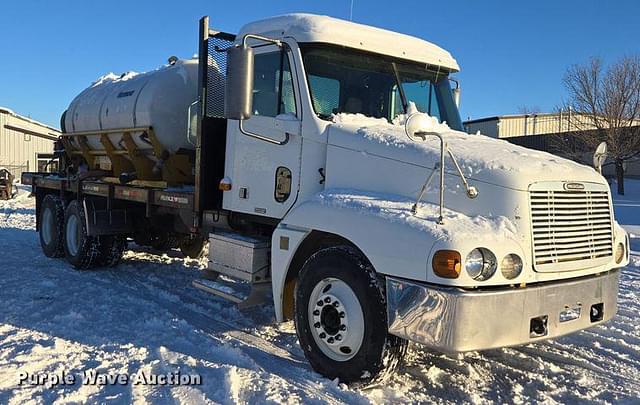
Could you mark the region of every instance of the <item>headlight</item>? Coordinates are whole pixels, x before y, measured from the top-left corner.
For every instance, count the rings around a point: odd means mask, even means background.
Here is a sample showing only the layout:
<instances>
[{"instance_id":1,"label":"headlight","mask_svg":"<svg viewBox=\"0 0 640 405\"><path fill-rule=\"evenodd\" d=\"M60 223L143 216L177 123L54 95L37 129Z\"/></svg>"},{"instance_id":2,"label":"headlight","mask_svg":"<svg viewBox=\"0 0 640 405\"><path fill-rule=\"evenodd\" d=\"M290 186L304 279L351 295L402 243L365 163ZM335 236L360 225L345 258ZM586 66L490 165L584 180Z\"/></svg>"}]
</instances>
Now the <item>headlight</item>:
<instances>
[{"instance_id":1,"label":"headlight","mask_svg":"<svg viewBox=\"0 0 640 405\"><path fill-rule=\"evenodd\" d=\"M501 265L501 273L505 278L510 280L516 278L521 273L523 266L522 260L518 255L514 254L507 254L503 259Z\"/></svg>"},{"instance_id":2,"label":"headlight","mask_svg":"<svg viewBox=\"0 0 640 405\"><path fill-rule=\"evenodd\" d=\"M615 256L614 256L616 264L621 264L625 257L625 249L623 244L619 243L616 248L615 252Z\"/></svg>"},{"instance_id":3,"label":"headlight","mask_svg":"<svg viewBox=\"0 0 640 405\"><path fill-rule=\"evenodd\" d=\"M471 278L480 281L486 280L492 276L495 272L497 267L496 258L492 252L485 248L476 248L467 255L465 262L465 269Z\"/></svg>"}]
</instances>

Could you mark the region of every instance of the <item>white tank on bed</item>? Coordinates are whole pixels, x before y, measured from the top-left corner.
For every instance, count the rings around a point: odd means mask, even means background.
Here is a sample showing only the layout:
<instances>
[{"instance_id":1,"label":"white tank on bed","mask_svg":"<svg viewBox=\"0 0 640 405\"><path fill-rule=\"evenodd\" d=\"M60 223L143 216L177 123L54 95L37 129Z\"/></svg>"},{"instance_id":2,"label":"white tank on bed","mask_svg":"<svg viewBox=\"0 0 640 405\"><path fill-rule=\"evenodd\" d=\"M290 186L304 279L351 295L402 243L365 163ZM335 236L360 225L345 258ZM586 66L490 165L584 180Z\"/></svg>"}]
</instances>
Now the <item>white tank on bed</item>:
<instances>
[{"instance_id":1,"label":"white tank on bed","mask_svg":"<svg viewBox=\"0 0 640 405\"><path fill-rule=\"evenodd\" d=\"M157 139L168 152L173 153L181 149L194 149L192 134L188 133L188 107L197 99L198 59L178 60L157 70L140 74L129 73L118 76L111 74L104 76L82 92L72 101L63 119L63 128L66 133L144 127L152 127ZM144 150L152 148L148 138L141 136L143 132L133 132L132 136L138 148ZM105 149L98 136L88 136L87 141L92 151ZM113 133L108 136L114 146L121 145L122 133ZM195 115L198 107L194 106L191 113L192 133L195 131Z\"/></svg>"}]
</instances>

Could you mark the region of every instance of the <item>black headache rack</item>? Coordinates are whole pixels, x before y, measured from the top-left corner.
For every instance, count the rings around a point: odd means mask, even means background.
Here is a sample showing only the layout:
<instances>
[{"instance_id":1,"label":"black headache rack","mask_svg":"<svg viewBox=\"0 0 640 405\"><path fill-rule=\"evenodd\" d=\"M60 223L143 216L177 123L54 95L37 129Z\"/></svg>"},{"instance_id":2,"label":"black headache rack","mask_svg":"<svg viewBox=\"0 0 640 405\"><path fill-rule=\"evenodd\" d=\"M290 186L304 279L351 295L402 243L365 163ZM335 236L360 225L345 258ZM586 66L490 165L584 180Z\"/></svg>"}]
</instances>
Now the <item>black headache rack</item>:
<instances>
[{"instance_id":1,"label":"black headache rack","mask_svg":"<svg viewBox=\"0 0 640 405\"><path fill-rule=\"evenodd\" d=\"M214 30L209 28L209 17L205 16L200 19L199 42L199 66L198 89L199 98L198 119L198 133L196 145L196 173L195 180L194 209L198 212L221 209L223 196L218 187L220 182L224 177L226 144L227 122L224 112L224 102L226 86L227 53L218 51L229 47L234 43L236 35Z\"/></svg>"}]
</instances>

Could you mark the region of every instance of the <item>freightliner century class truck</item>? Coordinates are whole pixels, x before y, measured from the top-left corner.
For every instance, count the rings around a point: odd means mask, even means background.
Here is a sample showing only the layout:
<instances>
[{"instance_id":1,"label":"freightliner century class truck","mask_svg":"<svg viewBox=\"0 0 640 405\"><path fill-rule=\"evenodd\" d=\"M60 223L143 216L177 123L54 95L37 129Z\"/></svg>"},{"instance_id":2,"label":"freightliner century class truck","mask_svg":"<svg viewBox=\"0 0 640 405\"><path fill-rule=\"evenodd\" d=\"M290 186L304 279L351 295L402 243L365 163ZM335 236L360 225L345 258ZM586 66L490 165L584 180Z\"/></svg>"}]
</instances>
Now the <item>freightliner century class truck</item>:
<instances>
[{"instance_id":1,"label":"freightliner century class truck","mask_svg":"<svg viewBox=\"0 0 640 405\"><path fill-rule=\"evenodd\" d=\"M201 19L199 57L187 61L171 57L167 65L148 73L104 76L76 97L62 117L63 134L56 144L60 173L26 173L21 181L32 185L36 200L37 228L45 255L64 258L78 269L116 265L129 241L161 250L180 248L185 255L199 257L208 243L209 268L193 286L249 307L272 299L277 322L293 319L301 346L312 367L323 375L349 382L370 380L399 364L410 340L442 352L460 352L526 344L575 332L607 321L616 313L619 269L629 263L629 237L614 219L608 182L593 168L477 134L464 134L458 110L457 62L446 50L418 38L324 16L293 14L246 24L236 36L210 29L208 18Z\"/></svg>"}]
</instances>

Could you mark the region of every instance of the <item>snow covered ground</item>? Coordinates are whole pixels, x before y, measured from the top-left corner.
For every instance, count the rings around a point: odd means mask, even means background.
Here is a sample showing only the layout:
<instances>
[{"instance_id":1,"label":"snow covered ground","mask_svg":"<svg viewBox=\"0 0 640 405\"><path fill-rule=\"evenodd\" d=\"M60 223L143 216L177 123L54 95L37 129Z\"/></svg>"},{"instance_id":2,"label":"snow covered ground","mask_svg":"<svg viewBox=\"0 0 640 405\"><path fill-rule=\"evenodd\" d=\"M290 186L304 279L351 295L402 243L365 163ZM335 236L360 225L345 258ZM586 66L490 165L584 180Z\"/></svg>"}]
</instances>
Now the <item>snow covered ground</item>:
<instances>
[{"instance_id":1,"label":"snow covered ground","mask_svg":"<svg viewBox=\"0 0 640 405\"><path fill-rule=\"evenodd\" d=\"M640 182L635 183L626 198L616 198L616 212L634 235L632 264L621 273L619 314L607 324L577 334L534 345L453 356L434 353L417 345L411 346L406 366L382 385L354 389L323 378L311 370L299 348L292 323L272 324L272 306L241 313L231 304L194 289L190 284L205 264L176 255L159 255L139 249L127 253L123 264L114 269L83 272L72 269L64 260L49 260L41 252L35 227L34 204L22 187L17 200L0 202L0 403L152 402L157 403L243 403L288 402L292 403L445 402L610 402L637 403L640 383ZM176 372L202 375L202 385L189 386L111 385L82 385L79 378L73 385L58 385L51 389L35 385L18 386L18 372L82 374L92 370L106 374L146 372L156 374Z\"/></svg>"}]
</instances>

